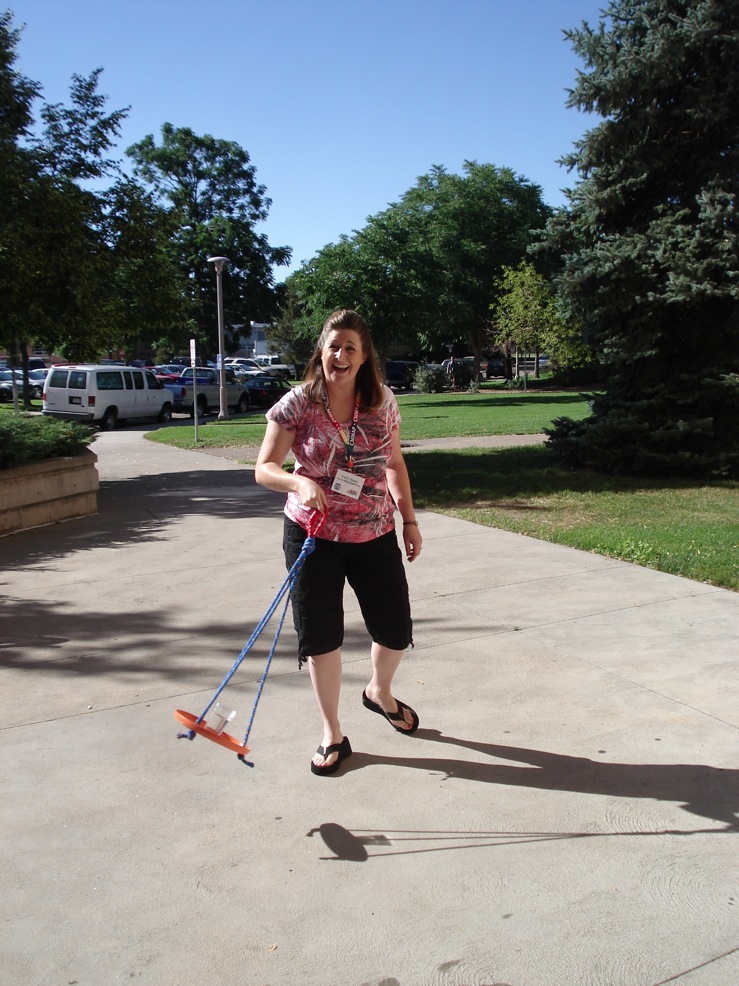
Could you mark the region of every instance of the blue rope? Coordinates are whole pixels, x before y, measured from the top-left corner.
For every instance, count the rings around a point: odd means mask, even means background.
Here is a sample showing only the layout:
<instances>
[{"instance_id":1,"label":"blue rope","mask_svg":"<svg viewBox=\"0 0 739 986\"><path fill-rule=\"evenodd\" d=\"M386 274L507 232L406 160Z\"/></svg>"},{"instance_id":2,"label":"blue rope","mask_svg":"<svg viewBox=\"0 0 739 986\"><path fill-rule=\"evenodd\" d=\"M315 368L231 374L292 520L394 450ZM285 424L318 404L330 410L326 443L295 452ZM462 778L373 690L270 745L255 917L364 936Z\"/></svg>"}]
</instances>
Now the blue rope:
<instances>
[{"instance_id":1,"label":"blue rope","mask_svg":"<svg viewBox=\"0 0 739 986\"><path fill-rule=\"evenodd\" d=\"M283 609L254 702L243 743L245 746L249 737L256 711L284 622L293 588L298 575L306 559L315 549L315 537L308 536L302 546L301 551L274 599L230 669L225 676L207 705L196 721L196 725L201 723L260 636L282 600L286 596ZM194 739L197 734L193 729L187 732L178 734L178 738ZM238 759L250 766L254 765L238 754Z\"/></svg>"},{"instance_id":2,"label":"blue rope","mask_svg":"<svg viewBox=\"0 0 739 986\"><path fill-rule=\"evenodd\" d=\"M276 649L279 638L286 615L291 593L288 593L285 602L279 621L271 648L265 666L254 702L242 745L246 746L248 741L257 708L267 677L273 656ZM253 767L253 763L245 759L244 754L239 754L237 758L247 765Z\"/></svg>"}]
</instances>

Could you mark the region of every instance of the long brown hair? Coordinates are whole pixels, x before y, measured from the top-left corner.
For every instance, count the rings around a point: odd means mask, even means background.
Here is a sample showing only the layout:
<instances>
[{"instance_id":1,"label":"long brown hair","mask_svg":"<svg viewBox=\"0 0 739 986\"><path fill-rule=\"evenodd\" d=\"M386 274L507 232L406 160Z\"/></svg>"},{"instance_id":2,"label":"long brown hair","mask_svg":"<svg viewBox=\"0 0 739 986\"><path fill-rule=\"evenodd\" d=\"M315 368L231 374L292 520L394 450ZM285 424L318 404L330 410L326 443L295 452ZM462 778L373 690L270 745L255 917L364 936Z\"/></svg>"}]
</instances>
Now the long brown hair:
<instances>
[{"instance_id":1,"label":"long brown hair","mask_svg":"<svg viewBox=\"0 0 739 986\"><path fill-rule=\"evenodd\" d=\"M363 354L366 358L357 373L356 384L360 402L360 408L365 411L374 411L383 406L385 399L383 379L374 347L368 327L364 320L357 312L347 309L341 309L332 313L326 321L304 374L306 392L311 400L317 403L321 401L321 391L325 384L321 359L322 351L328 336L333 330L348 329L355 331L359 336Z\"/></svg>"}]
</instances>

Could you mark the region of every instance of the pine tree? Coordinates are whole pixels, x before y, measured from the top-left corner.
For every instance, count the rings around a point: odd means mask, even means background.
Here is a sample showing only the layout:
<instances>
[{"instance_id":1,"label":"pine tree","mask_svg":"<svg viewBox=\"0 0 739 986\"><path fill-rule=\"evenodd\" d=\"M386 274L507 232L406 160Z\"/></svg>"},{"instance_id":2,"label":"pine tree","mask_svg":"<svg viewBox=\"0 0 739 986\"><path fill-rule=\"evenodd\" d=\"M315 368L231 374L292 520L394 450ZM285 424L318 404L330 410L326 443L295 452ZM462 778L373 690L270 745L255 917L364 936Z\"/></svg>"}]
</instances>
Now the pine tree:
<instances>
[{"instance_id":1,"label":"pine tree","mask_svg":"<svg viewBox=\"0 0 739 986\"><path fill-rule=\"evenodd\" d=\"M549 223L546 245L566 258L560 286L563 301L586 325L587 338L607 370L605 392L595 399L591 418L579 423L560 418L549 436L553 445L574 463L611 471L712 475L739 474L739 117L739 3L735 0L612 0L596 31L586 24L566 34L585 63L568 103L604 119L586 134L565 161L582 179L570 193L570 208Z\"/></svg>"}]
</instances>

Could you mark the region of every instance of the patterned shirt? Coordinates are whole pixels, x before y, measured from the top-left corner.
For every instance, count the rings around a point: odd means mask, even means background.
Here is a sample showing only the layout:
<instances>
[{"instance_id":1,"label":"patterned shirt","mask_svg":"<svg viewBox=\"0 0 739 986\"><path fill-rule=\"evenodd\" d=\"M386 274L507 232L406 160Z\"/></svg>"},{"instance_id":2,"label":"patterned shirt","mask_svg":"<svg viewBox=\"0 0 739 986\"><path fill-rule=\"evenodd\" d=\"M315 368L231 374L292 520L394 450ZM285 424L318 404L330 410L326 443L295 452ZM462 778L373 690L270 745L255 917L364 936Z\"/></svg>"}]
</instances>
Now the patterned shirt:
<instances>
[{"instance_id":1,"label":"patterned shirt","mask_svg":"<svg viewBox=\"0 0 739 986\"><path fill-rule=\"evenodd\" d=\"M266 417L295 435L292 450L295 460L294 474L309 477L322 487L328 500L327 519L317 536L341 542L358 543L377 538L393 530L395 505L387 485L387 464L392 455L392 432L398 429L401 418L395 397L389 388L384 387L385 399L383 406L376 411L359 412L354 449L354 474L363 479L364 483L358 500L331 490L338 469L347 469L347 450L336 429L328 418L323 404L311 402L303 387L297 387L287 394L267 412ZM303 506L297 493L289 492L284 513L306 530L313 511ZM344 423L345 433L349 433L351 423Z\"/></svg>"}]
</instances>

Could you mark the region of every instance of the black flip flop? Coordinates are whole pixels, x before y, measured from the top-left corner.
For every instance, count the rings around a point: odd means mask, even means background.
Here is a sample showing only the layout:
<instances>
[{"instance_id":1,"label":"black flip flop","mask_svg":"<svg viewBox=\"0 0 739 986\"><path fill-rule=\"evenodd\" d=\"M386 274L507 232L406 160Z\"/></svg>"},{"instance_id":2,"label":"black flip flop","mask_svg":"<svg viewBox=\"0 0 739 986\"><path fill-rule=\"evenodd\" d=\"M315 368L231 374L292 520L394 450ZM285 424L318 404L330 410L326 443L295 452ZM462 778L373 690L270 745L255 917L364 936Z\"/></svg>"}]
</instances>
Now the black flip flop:
<instances>
[{"instance_id":1,"label":"black flip flop","mask_svg":"<svg viewBox=\"0 0 739 986\"><path fill-rule=\"evenodd\" d=\"M333 744L327 747L319 746L316 752L321 756L325 758L334 753L338 753L337 759L333 763L323 767L317 765L311 761L311 772L317 775L329 775L335 773L339 768L343 760L347 759L352 753L352 749L348 737L345 736L341 742L337 744Z\"/></svg>"},{"instance_id":2,"label":"black flip flop","mask_svg":"<svg viewBox=\"0 0 739 986\"><path fill-rule=\"evenodd\" d=\"M396 713L388 713L378 704L369 699L363 690L362 697L362 704L369 710L381 715L386 718L397 732L411 734L417 730L419 725L419 717L413 709L398 699L396 699L398 708ZM404 728L394 725L394 722L405 721L404 716L404 709L411 713L413 722L410 728Z\"/></svg>"}]
</instances>

